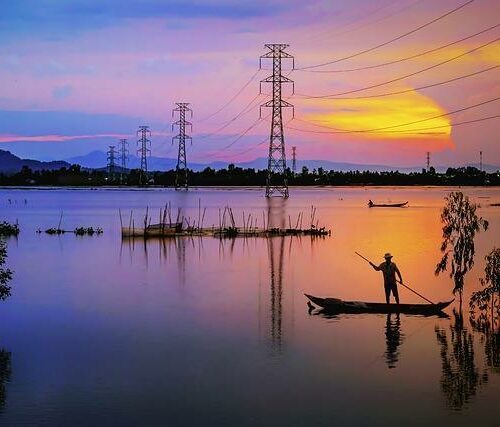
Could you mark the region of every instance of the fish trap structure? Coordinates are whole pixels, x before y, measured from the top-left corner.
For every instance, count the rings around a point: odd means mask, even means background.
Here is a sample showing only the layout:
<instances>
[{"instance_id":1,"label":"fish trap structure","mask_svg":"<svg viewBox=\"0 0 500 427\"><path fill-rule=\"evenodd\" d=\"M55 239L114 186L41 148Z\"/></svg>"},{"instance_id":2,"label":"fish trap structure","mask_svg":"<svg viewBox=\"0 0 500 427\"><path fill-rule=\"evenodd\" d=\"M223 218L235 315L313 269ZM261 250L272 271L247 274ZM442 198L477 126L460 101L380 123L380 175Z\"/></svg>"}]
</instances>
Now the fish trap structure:
<instances>
[{"instance_id":1,"label":"fish trap structure","mask_svg":"<svg viewBox=\"0 0 500 427\"><path fill-rule=\"evenodd\" d=\"M270 227L264 211L260 221L255 215L242 213L242 223L237 224L232 208L226 206L223 210L219 209L219 223L204 227L206 208L202 210L199 204L197 220L183 215L179 207L174 218L170 204L159 210L159 222L153 223L147 206L143 220L136 223L132 210L129 216L127 225L125 226L121 210L119 212L122 238L158 238L187 237L192 236L224 238L251 237L296 236L311 236L322 237L331 236L331 230L319 226L319 222L316 218L316 208L311 207L311 222L306 228L302 226L304 217L303 212L299 213L293 225L290 215L288 217L289 227Z\"/></svg>"}]
</instances>

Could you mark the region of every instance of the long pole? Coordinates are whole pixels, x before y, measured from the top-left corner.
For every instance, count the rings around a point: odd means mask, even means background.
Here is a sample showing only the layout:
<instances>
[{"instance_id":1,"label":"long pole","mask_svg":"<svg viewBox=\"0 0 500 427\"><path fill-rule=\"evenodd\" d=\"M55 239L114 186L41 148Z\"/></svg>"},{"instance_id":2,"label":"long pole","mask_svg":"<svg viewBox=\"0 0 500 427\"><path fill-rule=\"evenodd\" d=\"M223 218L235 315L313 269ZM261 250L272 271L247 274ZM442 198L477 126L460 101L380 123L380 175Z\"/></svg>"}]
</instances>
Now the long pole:
<instances>
[{"instance_id":1,"label":"long pole","mask_svg":"<svg viewBox=\"0 0 500 427\"><path fill-rule=\"evenodd\" d=\"M434 303L433 302L414 290L408 286L402 283L401 281L397 280L398 283L409 290L423 299L428 302L434 305ZM357 252L354 253L369 263L372 264L372 262L362 255Z\"/></svg>"}]
</instances>

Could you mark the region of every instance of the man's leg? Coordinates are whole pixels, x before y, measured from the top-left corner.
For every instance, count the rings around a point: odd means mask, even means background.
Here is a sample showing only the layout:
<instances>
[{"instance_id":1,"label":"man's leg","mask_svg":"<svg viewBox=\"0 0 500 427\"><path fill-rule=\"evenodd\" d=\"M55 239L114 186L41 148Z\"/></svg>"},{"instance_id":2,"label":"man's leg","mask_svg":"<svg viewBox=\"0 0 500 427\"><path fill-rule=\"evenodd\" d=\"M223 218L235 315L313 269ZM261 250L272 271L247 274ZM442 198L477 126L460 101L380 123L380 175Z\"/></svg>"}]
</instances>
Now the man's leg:
<instances>
[{"instance_id":1,"label":"man's leg","mask_svg":"<svg viewBox=\"0 0 500 427\"><path fill-rule=\"evenodd\" d=\"M390 297L391 287L389 285L385 284L384 285L385 295L386 299L386 303L389 304L390 302Z\"/></svg>"},{"instance_id":2,"label":"man's leg","mask_svg":"<svg viewBox=\"0 0 500 427\"><path fill-rule=\"evenodd\" d=\"M397 304L399 304L399 299L398 288L396 283L395 282L392 286L392 292Z\"/></svg>"}]
</instances>

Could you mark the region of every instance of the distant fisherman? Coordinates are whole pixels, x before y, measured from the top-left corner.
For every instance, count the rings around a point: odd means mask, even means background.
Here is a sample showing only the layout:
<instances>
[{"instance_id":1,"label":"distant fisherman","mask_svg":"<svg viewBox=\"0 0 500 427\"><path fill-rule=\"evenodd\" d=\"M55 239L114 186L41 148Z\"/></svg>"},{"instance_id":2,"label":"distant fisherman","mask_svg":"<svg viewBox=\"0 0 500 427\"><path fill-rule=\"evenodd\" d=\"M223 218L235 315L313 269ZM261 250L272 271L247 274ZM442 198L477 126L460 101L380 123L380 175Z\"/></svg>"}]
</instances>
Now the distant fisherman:
<instances>
[{"instance_id":1,"label":"distant fisherman","mask_svg":"<svg viewBox=\"0 0 500 427\"><path fill-rule=\"evenodd\" d=\"M384 284L386 300L387 304L391 303L390 302L390 295L392 291L394 297L397 304L399 304L399 298L396 278L396 274L397 274L401 283L403 283L403 279L399 270L395 263L391 261L393 256L389 253L384 254L385 262L377 266L371 262L370 263L373 268L377 271L382 271L384 278Z\"/></svg>"}]
</instances>

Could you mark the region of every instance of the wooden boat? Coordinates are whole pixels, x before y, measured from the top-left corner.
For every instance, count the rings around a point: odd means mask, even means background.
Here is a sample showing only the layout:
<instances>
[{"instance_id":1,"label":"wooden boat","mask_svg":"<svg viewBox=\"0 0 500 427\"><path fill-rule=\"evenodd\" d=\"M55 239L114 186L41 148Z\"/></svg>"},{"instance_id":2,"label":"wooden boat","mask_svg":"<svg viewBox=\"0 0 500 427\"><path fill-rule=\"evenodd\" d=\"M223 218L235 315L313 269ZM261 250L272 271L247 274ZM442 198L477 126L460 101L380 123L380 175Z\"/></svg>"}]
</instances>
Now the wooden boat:
<instances>
[{"instance_id":1,"label":"wooden boat","mask_svg":"<svg viewBox=\"0 0 500 427\"><path fill-rule=\"evenodd\" d=\"M434 304L395 304L377 303L354 301L345 301L335 298L324 298L312 296L313 295L303 294L315 305L332 312L345 313L394 313L417 314L429 315L430 314L438 314L454 301L441 302Z\"/></svg>"},{"instance_id":2,"label":"wooden boat","mask_svg":"<svg viewBox=\"0 0 500 427\"><path fill-rule=\"evenodd\" d=\"M377 204L370 201L369 200L368 206L369 208L378 207L389 207L400 208L405 207L408 205L408 201L407 201L403 203L399 203L381 204Z\"/></svg>"}]
</instances>

